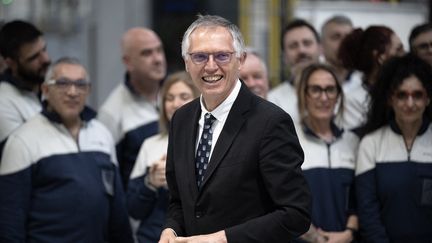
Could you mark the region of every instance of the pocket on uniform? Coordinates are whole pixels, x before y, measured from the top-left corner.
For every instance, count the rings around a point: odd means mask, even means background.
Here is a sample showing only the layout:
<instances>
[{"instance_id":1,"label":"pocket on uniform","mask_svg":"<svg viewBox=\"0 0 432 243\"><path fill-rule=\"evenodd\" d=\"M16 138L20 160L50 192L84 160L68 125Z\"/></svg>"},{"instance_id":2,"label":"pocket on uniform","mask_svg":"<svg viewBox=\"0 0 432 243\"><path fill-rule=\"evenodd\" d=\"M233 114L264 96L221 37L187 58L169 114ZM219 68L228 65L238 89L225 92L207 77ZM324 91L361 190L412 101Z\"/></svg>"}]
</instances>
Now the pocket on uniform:
<instances>
[{"instance_id":1,"label":"pocket on uniform","mask_svg":"<svg viewBox=\"0 0 432 243\"><path fill-rule=\"evenodd\" d=\"M421 195L420 203L423 207L424 206L432 207L432 178L422 178L422 182Z\"/></svg>"}]
</instances>

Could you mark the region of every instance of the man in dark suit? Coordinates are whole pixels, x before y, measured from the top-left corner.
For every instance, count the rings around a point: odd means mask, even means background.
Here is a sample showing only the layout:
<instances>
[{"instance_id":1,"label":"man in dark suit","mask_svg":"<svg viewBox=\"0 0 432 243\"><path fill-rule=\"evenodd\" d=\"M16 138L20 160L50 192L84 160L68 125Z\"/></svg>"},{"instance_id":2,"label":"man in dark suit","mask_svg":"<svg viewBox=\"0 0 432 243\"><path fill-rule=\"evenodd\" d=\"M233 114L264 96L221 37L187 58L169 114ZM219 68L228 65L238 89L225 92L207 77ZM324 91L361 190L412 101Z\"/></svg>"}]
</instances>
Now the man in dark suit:
<instances>
[{"instance_id":1,"label":"man in dark suit","mask_svg":"<svg viewBox=\"0 0 432 243\"><path fill-rule=\"evenodd\" d=\"M284 242L288 242L307 231L310 224L310 193L300 168L303 161L303 152L299 144L292 121L289 115L273 104L252 94L239 79L239 72L245 60L244 43L240 32L237 27L228 21L218 16L199 16L184 34L182 45L182 55L185 61L186 69L202 93L201 97L180 108L172 118L167 157L166 175L170 193L170 202L166 227L161 235L160 243L175 242Z\"/></svg>"}]
</instances>

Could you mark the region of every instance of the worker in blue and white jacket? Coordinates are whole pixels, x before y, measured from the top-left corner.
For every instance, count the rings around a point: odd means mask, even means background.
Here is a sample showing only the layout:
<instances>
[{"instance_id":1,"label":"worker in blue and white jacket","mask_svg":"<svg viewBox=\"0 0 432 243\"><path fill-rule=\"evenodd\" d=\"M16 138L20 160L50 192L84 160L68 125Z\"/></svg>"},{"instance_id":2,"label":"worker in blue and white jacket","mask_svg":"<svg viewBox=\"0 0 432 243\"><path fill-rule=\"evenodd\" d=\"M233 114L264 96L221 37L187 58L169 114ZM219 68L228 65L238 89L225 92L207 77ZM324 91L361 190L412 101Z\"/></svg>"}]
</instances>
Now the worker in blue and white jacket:
<instances>
[{"instance_id":1,"label":"worker in blue and white jacket","mask_svg":"<svg viewBox=\"0 0 432 243\"><path fill-rule=\"evenodd\" d=\"M340 129L335 124L334 120L336 107L338 107L337 115L341 115L343 107L343 98L342 87L333 70L329 66L322 64L312 64L303 70L299 80L297 89L298 105L301 123L297 128L297 134L305 155L305 159L302 168L311 191L313 200L312 207L312 224L309 231L296 241L317 242L352 242L355 238L358 227L353 189L356 152L358 147L358 138L354 133Z\"/></svg>"},{"instance_id":2,"label":"worker in blue and white jacket","mask_svg":"<svg viewBox=\"0 0 432 243\"><path fill-rule=\"evenodd\" d=\"M110 133L103 125L94 118L96 114L84 105L91 89L86 70L76 59L62 58L50 67L41 89L45 98L42 112L31 119L11 134L5 145L0 167L0 242L111 242L133 242L127 214L125 199L115 157L114 143Z\"/></svg>"},{"instance_id":3,"label":"worker in blue and white jacket","mask_svg":"<svg viewBox=\"0 0 432 243\"><path fill-rule=\"evenodd\" d=\"M403 242L428 243L432 242L432 110L431 102L432 92L432 70L429 64L410 54L405 56L392 59L383 66L377 81L371 92L372 104L364 132L366 133L360 143L357 162L356 175L356 187L358 203L358 213L362 234L366 242L393 243Z\"/></svg>"},{"instance_id":4,"label":"worker in blue and white jacket","mask_svg":"<svg viewBox=\"0 0 432 243\"><path fill-rule=\"evenodd\" d=\"M42 31L32 24L32 23L20 20L13 20L4 24L0 30L0 54L8 68L4 72L0 74L0 156L1 158L3 148L9 135L16 129L32 117L40 112L42 108L40 97L40 86L44 79L46 72L51 61L47 51L47 45Z\"/></svg>"}]
</instances>

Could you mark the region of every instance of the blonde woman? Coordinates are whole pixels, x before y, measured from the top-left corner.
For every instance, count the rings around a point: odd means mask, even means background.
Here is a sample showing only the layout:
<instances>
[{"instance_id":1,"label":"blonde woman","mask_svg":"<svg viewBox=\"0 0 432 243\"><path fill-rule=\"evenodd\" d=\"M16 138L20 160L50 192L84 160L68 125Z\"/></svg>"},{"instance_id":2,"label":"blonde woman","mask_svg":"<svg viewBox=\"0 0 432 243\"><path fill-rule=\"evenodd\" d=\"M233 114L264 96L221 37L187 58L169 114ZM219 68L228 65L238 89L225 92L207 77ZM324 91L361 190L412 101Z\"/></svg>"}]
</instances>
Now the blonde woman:
<instances>
[{"instance_id":1,"label":"blonde woman","mask_svg":"<svg viewBox=\"0 0 432 243\"><path fill-rule=\"evenodd\" d=\"M162 104L160 112L160 133L145 140L141 147L134 167L131 175L128 187L128 205L129 213L133 220L133 226L136 239L139 243L148 243L157 242L159 238L165 218L165 214L168 206L168 193L165 175L165 166L166 152L168 144L168 129L170 121L175 111L183 105L198 97L199 93L187 72L181 71L170 75L166 80L161 90Z\"/></svg>"}]
</instances>

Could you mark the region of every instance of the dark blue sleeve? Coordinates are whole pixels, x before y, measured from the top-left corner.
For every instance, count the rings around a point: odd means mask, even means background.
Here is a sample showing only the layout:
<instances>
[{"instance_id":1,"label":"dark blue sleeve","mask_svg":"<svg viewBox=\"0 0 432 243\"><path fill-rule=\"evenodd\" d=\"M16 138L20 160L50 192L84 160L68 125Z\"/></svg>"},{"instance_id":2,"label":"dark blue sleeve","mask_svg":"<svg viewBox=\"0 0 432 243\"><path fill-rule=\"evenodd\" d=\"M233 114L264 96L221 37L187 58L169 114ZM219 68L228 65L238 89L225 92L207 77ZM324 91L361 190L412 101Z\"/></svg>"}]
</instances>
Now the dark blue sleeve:
<instances>
[{"instance_id":1,"label":"dark blue sleeve","mask_svg":"<svg viewBox=\"0 0 432 243\"><path fill-rule=\"evenodd\" d=\"M349 188L348 198L348 202L347 213L349 215L357 215L357 209L356 192L355 185L356 184L352 183Z\"/></svg>"},{"instance_id":2,"label":"dark blue sleeve","mask_svg":"<svg viewBox=\"0 0 432 243\"><path fill-rule=\"evenodd\" d=\"M380 205L377 194L376 183L375 170L373 169L357 176L355 181L356 185L357 201L358 211L358 215L360 223L360 233L362 234L362 238L367 242L374 243L384 243L389 242L384 225L382 223L380 215Z\"/></svg>"},{"instance_id":3,"label":"dark blue sleeve","mask_svg":"<svg viewBox=\"0 0 432 243\"><path fill-rule=\"evenodd\" d=\"M0 178L0 243L25 242L27 233L26 225L27 213L29 209L32 184L31 181L31 168L27 168L12 174L1 175Z\"/></svg>"},{"instance_id":4,"label":"dark blue sleeve","mask_svg":"<svg viewBox=\"0 0 432 243\"><path fill-rule=\"evenodd\" d=\"M126 200L120 175L118 168L116 166L115 171L115 192L114 196L112 200L111 207L109 227L109 243L133 243L132 232L127 212L126 204Z\"/></svg>"},{"instance_id":5,"label":"dark blue sleeve","mask_svg":"<svg viewBox=\"0 0 432 243\"><path fill-rule=\"evenodd\" d=\"M158 192L151 189L146 186L144 182L144 175L130 180L128 187L127 196L128 211L131 217L138 220L142 220L148 217L154 209L156 205L157 200L158 196Z\"/></svg>"}]
</instances>

